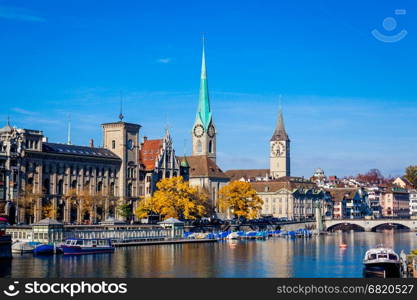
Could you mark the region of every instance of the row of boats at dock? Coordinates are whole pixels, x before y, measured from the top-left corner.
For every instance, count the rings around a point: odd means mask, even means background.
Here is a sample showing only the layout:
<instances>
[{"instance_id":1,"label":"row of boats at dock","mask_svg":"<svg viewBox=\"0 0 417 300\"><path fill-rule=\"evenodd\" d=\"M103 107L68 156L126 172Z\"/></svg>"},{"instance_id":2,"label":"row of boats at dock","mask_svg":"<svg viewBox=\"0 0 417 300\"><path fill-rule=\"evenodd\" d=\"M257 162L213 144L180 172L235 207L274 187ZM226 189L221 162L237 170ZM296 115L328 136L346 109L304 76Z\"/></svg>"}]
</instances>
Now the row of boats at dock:
<instances>
[{"instance_id":1,"label":"row of boats at dock","mask_svg":"<svg viewBox=\"0 0 417 300\"><path fill-rule=\"evenodd\" d=\"M98 253L107 253L115 251L114 241L110 239L90 239L70 238L61 243L43 243L32 241L17 241L12 244L12 252L16 254L31 253L35 255L45 255L61 253L65 255L74 255ZM278 230L272 231L230 231L202 233L185 232L184 239L228 240L261 240L273 237L285 237L289 238L306 237L312 237L312 231L305 229L300 229L293 231L282 231Z\"/></svg>"},{"instance_id":2,"label":"row of boats at dock","mask_svg":"<svg viewBox=\"0 0 417 300\"><path fill-rule=\"evenodd\" d=\"M299 229L292 231L283 231L279 230L269 231L228 231L204 233L200 233L188 232L184 233L184 238L191 239L205 239L228 240L265 239L273 237L284 237L288 238L309 237L313 237L313 231L306 229Z\"/></svg>"},{"instance_id":3,"label":"row of boats at dock","mask_svg":"<svg viewBox=\"0 0 417 300\"><path fill-rule=\"evenodd\" d=\"M35 255L46 255L62 253L62 254L67 255L91 254L96 253L106 253L113 252L115 248L112 243L111 239L83 239L72 238L65 240L65 242L56 244L54 243L49 243L47 244L38 242L30 241L19 241L12 244L12 253L22 254L27 253L32 253Z\"/></svg>"}]
</instances>

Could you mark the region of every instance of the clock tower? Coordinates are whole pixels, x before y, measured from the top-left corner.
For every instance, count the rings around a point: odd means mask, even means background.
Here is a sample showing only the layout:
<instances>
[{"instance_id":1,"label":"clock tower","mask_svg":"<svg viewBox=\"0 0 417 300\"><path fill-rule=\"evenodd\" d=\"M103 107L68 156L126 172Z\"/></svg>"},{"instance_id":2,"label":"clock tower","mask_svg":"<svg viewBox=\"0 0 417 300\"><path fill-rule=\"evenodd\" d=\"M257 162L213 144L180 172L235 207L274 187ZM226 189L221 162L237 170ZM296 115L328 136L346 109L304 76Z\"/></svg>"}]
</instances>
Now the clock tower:
<instances>
[{"instance_id":1,"label":"clock tower","mask_svg":"<svg viewBox=\"0 0 417 300\"><path fill-rule=\"evenodd\" d=\"M209 98L207 78L205 58L205 50L204 41L203 39L202 62L198 108L195 121L192 130L192 156L201 155L206 155L215 162L216 160L216 129L212 117Z\"/></svg>"},{"instance_id":2,"label":"clock tower","mask_svg":"<svg viewBox=\"0 0 417 300\"><path fill-rule=\"evenodd\" d=\"M275 130L271 138L270 143L270 176L274 179L286 176L290 176L290 140L286 132L282 112L281 106L279 109L278 118Z\"/></svg>"}]
</instances>

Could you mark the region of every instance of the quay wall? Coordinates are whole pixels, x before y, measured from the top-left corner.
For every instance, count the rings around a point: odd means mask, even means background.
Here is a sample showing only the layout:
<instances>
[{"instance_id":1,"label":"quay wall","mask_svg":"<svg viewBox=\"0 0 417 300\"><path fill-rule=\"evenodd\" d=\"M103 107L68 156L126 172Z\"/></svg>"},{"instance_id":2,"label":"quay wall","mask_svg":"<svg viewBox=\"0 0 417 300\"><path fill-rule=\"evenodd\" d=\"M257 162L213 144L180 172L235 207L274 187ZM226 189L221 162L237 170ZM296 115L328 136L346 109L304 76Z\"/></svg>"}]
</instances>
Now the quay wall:
<instances>
[{"instance_id":1,"label":"quay wall","mask_svg":"<svg viewBox=\"0 0 417 300\"><path fill-rule=\"evenodd\" d=\"M12 243L11 236L9 235L2 235L4 236L0 236L0 259L8 259L12 258L11 247Z\"/></svg>"}]
</instances>

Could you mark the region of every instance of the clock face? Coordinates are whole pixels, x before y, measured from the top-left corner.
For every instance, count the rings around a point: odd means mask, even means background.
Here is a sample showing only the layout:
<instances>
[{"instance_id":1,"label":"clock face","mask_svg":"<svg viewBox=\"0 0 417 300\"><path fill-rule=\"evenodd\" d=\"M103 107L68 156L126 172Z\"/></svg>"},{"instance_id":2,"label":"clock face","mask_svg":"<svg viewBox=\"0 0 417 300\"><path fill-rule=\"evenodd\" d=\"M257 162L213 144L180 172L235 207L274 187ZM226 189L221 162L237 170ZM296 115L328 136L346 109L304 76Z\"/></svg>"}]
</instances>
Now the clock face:
<instances>
[{"instance_id":1,"label":"clock face","mask_svg":"<svg viewBox=\"0 0 417 300\"><path fill-rule=\"evenodd\" d=\"M193 132L196 137L202 137L204 133L204 127L201 125L199 124L195 126Z\"/></svg>"},{"instance_id":2,"label":"clock face","mask_svg":"<svg viewBox=\"0 0 417 300\"><path fill-rule=\"evenodd\" d=\"M209 129L208 127L208 134L210 137L214 137L215 133L215 129L213 125L210 125Z\"/></svg>"},{"instance_id":3,"label":"clock face","mask_svg":"<svg viewBox=\"0 0 417 300\"><path fill-rule=\"evenodd\" d=\"M132 140L128 140L127 147L130 151L131 150L133 149L133 141Z\"/></svg>"},{"instance_id":4,"label":"clock face","mask_svg":"<svg viewBox=\"0 0 417 300\"><path fill-rule=\"evenodd\" d=\"M279 143L273 143L271 147L271 152L272 156L276 157L280 155L280 147Z\"/></svg>"},{"instance_id":5,"label":"clock face","mask_svg":"<svg viewBox=\"0 0 417 300\"><path fill-rule=\"evenodd\" d=\"M285 144L282 142L280 142L279 145L280 145L280 149L281 153L284 153L285 151Z\"/></svg>"}]
</instances>

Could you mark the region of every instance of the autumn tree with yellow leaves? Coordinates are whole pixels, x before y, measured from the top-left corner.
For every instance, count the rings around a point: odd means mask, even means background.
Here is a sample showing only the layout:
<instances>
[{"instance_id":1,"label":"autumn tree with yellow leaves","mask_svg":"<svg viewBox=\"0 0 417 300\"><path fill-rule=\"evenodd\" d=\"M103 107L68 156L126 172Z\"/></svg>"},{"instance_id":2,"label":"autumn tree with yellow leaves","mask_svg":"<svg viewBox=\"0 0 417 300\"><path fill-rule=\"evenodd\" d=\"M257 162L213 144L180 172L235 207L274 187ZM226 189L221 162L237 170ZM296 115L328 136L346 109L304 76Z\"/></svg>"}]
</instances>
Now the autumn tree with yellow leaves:
<instances>
[{"instance_id":1,"label":"autumn tree with yellow leaves","mask_svg":"<svg viewBox=\"0 0 417 300\"><path fill-rule=\"evenodd\" d=\"M181 176L168 178L163 179L157 183L157 190L152 197L147 198L141 201L135 211L135 215L139 218L144 218L153 214L159 215L164 219L172 218L183 219L195 219L205 216L208 210L208 199L207 195L196 188L190 186L188 182L185 182Z\"/></svg>"},{"instance_id":2,"label":"autumn tree with yellow leaves","mask_svg":"<svg viewBox=\"0 0 417 300\"><path fill-rule=\"evenodd\" d=\"M218 198L219 207L223 212L228 211L233 215L239 218L243 217L249 219L257 218L262 207L263 202L256 192L248 182L236 181L232 181L227 185L221 188L219 192L219 200Z\"/></svg>"}]
</instances>

